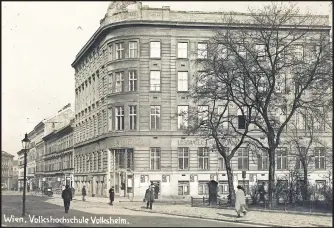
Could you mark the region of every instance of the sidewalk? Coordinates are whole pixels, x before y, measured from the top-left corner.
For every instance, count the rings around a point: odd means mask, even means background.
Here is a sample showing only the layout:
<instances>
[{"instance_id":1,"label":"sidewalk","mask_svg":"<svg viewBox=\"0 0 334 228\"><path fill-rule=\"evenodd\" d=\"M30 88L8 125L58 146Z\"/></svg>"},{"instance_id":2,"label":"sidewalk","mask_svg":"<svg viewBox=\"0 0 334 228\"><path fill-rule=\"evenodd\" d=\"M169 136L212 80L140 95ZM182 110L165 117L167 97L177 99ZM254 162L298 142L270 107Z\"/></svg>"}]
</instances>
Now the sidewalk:
<instances>
[{"instance_id":1,"label":"sidewalk","mask_svg":"<svg viewBox=\"0 0 334 228\"><path fill-rule=\"evenodd\" d=\"M192 207L189 205L153 205L153 210L148 210L145 208L143 203L131 203L133 204L124 205L124 208L135 211L146 211L150 213L158 213L170 215L175 215L189 217L201 218L225 221L237 222L250 224L267 226L292 227L331 227L332 223L332 216L303 215L299 215L287 213L251 211L244 217L236 218L236 214L234 210L223 209L213 208L202 208Z\"/></svg>"}]
</instances>

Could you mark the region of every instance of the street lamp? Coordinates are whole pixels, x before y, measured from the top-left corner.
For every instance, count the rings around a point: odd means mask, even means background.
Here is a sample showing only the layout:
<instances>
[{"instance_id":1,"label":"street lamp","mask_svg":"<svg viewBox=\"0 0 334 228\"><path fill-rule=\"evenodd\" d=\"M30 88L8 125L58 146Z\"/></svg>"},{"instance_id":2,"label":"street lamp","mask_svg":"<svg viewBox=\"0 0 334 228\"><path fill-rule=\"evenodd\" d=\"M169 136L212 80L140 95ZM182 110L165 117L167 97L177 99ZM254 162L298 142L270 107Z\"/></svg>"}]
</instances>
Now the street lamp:
<instances>
[{"instance_id":1,"label":"street lamp","mask_svg":"<svg viewBox=\"0 0 334 228\"><path fill-rule=\"evenodd\" d=\"M29 141L28 136L26 132L24 139L22 140L22 144L24 152L24 182L23 195L23 199L22 214L23 218L25 215L25 208L26 192L26 175L27 159L27 154L29 146L30 140Z\"/></svg>"}]
</instances>

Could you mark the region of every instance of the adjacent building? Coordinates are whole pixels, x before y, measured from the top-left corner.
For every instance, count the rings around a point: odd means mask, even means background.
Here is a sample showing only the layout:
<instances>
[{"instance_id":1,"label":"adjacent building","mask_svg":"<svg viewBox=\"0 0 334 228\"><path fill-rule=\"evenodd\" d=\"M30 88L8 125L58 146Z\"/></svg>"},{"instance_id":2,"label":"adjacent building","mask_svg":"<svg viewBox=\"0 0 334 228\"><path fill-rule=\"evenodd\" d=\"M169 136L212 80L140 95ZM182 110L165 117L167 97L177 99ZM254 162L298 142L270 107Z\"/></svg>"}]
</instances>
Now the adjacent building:
<instances>
[{"instance_id":1,"label":"adjacent building","mask_svg":"<svg viewBox=\"0 0 334 228\"><path fill-rule=\"evenodd\" d=\"M2 151L1 158L1 185L2 185L1 189L4 190L10 190L15 187L15 180L13 171L14 169L14 155L12 155L4 151Z\"/></svg>"},{"instance_id":2,"label":"adjacent building","mask_svg":"<svg viewBox=\"0 0 334 228\"><path fill-rule=\"evenodd\" d=\"M223 160L210 143L184 134L185 121L177 115L193 105L187 94L199 69L194 64L196 59L205 57L206 50L213 28L220 25L221 13L172 11L169 7L151 8L135 1L113 1L110 5L101 25L77 55L72 65L75 70L75 95L74 150L75 188L80 190L83 185L87 186L88 195L107 196L109 187L115 186L115 193L122 196L143 196L147 187L153 182L160 186L159 198L177 195L184 196L207 195L207 181L214 180L219 182L220 194L227 194L227 177ZM259 181L264 182L268 180L268 166L265 157L258 158L245 148L241 148L232 161L235 184L245 184L246 189ZM290 157L287 149L277 154L277 175L286 175L289 165ZM319 163L312 174L312 180L325 181L321 174L326 172L325 157L320 152L316 155ZM327 137L330 142L331 132L323 127L323 137ZM242 21L248 20L246 14L235 14ZM242 179L242 170L247 170L246 179ZM325 16L318 16L325 21L329 19ZM329 31L329 27L322 27L321 29ZM239 112L235 108L228 112Z\"/></svg>"},{"instance_id":3,"label":"adjacent building","mask_svg":"<svg viewBox=\"0 0 334 228\"><path fill-rule=\"evenodd\" d=\"M18 190L23 190L24 184L24 150L21 150L17 152L18 158Z\"/></svg>"},{"instance_id":4,"label":"adjacent building","mask_svg":"<svg viewBox=\"0 0 334 228\"><path fill-rule=\"evenodd\" d=\"M73 153L73 120L65 126L59 129L54 131L47 135L43 138L45 146L44 163L44 170L43 175L44 179L48 185L54 189L61 189L63 185L67 185L72 186L72 181L74 180Z\"/></svg>"}]
</instances>

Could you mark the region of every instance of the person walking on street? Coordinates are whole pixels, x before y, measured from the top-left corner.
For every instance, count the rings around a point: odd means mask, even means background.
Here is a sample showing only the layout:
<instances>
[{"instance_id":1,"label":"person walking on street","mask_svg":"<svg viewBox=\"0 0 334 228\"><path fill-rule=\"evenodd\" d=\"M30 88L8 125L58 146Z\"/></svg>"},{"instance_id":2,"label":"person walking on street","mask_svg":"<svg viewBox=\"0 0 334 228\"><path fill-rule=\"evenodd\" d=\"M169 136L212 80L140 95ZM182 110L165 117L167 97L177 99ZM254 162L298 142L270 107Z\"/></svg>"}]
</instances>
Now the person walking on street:
<instances>
[{"instance_id":1,"label":"person walking on street","mask_svg":"<svg viewBox=\"0 0 334 228\"><path fill-rule=\"evenodd\" d=\"M152 205L154 201L155 197L154 195L154 191L152 186L151 186L146 190L144 202L145 200L147 203L147 210L150 206L151 211L152 209Z\"/></svg>"},{"instance_id":2,"label":"person walking on street","mask_svg":"<svg viewBox=\"0 0 334 228\"><path fill-rule=\"evenodd\" d=\"M86 191L85 185L84 187L83 185L82 192L82 200L85 201Z\"/></svg>"},{"instance_id":3,"label":"person walking on street","mask_svg":"<svg viewBox=\"0 0 334 228\"><path fill-rule=\"evenodd\" d=\"M238 185L237 188L237 190L235 194L236 198L235 205L235 209L237 213L237 217L240 217L240 213L243 212L244 216L245 216L247 212L246 208L246 204L245 193L240 185Z\"/></svg>"},{"instance_id":4,"label":"person walking on street","mask_svg":"<svg viewBox=\"0 0 334 228\"><path fill-rule=\"evenodd\" d=\"M69 185L66 185L65 189L62 192L62 198L64 202L65 212L66 213L68 213L70 206L70 201L72 201L72 192L70 188L69 189Z\"/></svg>"},{"instance_id":5,"label":"person walking on street","mask_svg":"<svg viewBox=\"0 0 334 228\"><path fill-rule=\"evenodd\" d=\"M110 205L113 205L114 197L114 187L111 187L109 191Z\"/></svg>"}]
</instances>

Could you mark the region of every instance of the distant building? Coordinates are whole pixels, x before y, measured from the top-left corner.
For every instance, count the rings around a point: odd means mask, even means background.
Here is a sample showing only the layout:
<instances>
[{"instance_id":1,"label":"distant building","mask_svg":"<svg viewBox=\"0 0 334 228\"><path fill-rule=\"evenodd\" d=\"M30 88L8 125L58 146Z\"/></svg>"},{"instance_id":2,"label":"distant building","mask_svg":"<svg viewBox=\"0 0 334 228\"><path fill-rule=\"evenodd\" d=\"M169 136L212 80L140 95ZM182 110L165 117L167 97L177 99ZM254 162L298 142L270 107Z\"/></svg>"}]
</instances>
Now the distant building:
<instances>
[{"instance_id":1,"label":"distant building","mask_svg":"<svg viewBox=\"0 0 334 228\"><path fill-rule=\"evenodd\" d=\"M12 155L4 151L2 151L1 158L1 189L4 190L9 190L13 188L14 186L13 170L14 166L14 155Z\"/></svg>"},{"instance_id":2,"label":"distant building","mask_svg":"<svg viewBox=\"0 0 334 228\"><path fill-rule=\"evenodd\" d=\"M23 190L24 182L24 150L21 150L17 152L18 158L18 190Z\"/></svg>"},{"instance_id":3,"label":"distant building","mask_svg":"<svg viewBox=\"0 0 334 228\"><path fill-rule=\"evenodd\" d=\"M18 190L18 184L19 168L19 161L17 160L13 160L13 186L14 190Z\"/></svg>"}]
</instances>

